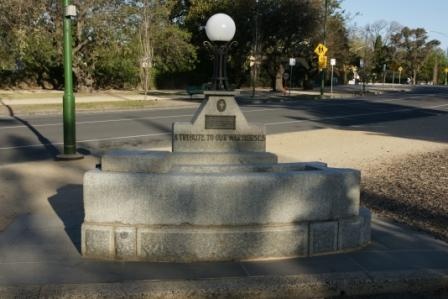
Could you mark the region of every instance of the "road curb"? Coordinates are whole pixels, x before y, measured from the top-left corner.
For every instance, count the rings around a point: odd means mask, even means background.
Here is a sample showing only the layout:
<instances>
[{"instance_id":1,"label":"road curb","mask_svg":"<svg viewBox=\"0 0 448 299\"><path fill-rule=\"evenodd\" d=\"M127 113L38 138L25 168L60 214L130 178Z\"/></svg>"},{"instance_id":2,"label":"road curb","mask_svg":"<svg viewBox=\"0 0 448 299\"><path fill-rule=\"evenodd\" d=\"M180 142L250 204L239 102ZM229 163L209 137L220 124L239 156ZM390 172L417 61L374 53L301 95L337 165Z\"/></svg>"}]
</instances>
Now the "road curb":
<instances>
[{"instance_id":1,"label":"road curb","mask_svg":"<svg viewBox=\"0 0 448 299\"><path fill-rule=\"evenodd\" d=\"M353 296L360 299L364 296L383 295L405 296L415 294L435 295L440 296L448 295L448 269L440 270L428 270L422 271L399 271L366 273L362 272L284 276L268 276L236 278L226 278L191 280L140 281L88 284L56 284L0 287L0 298L140 298L296 298L345 298Z\"/></svg>"}]
</instances>

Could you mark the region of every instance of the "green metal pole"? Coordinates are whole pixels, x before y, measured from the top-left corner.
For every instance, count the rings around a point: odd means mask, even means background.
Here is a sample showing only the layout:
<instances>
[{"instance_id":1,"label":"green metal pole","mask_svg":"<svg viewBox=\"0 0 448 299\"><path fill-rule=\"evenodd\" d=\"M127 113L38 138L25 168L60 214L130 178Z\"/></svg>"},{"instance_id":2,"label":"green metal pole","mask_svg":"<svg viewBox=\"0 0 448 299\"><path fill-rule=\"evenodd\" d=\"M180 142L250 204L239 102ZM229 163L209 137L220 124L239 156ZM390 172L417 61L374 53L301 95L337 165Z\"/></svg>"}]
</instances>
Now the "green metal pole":
<instances>
[{"instance_id":1,"label":"green metal pole","mask_svg":"<svg viewBox=\"0 0 448 299\"><path fill-rule=\"evenodd\" d=\"M65 10L70 4L70 0L63 0L63 38L64 42L63 46L64 54L64 85L63 108L63 133L64 145L63 154L58 156L58 159L65 160L78 159L83 157L76 152L76 131L75 108L75 99L73 91L72 61L72 35L71 24L72 22L70 16L66 16Z\"/></svg>"},{"instance_id":2,"label":"green metal pole","mask_svg":"<svg viewBox=\"0 0 448 299\"><path fill-rule=\"evenodd\" d=\"M323 31L323 44L326 45L326 25L327 21L328 5L328 0L325 0L324 18ZM323 67L321 70L320 76L321 74L321 83L320 92L321 98L324 94L325 80L325 70Z\"/></svg>"}]
</instances>

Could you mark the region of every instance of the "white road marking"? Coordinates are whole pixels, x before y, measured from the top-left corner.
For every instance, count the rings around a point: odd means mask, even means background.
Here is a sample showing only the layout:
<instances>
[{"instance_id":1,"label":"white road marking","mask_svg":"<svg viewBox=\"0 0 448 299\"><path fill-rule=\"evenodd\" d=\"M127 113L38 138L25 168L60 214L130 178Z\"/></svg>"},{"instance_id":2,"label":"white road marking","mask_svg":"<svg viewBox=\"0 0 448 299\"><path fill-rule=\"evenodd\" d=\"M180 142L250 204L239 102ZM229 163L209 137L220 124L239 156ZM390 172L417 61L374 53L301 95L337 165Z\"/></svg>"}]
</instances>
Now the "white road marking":
<instances>
[{"instance_id":1,"label":"white road marking","mask_svg":"<svg viewBox=\"0 0 448 299\"><path fill-rule=\"evenodd\" d=\"M131 136L111 137L107 138L89 139L77 141L77 143L81 143L96 142L103 141L118 140L136 138L147 137L158 136L171 135L171 133L151 133L153 134L135 135ZM43 143L35 144L18 146L10 147L4 147L0 148L0 150L5 150L18 149L27 148L38 147L48 145L63 145L63 142L56 142L58 143L53 143L41 144Z\"/></svg>"},{"instance_id":2,"label":"white road marking","mask_svg":"<svg viewBox=\"0 0 448 299\"><path fill-rule=\"evenodd\" d=\"M366 113L344 115L338 116L318 118L314 118L301 120L277 122L265 123L266 126L273 126L287 124L306 122L311 122L321 120L338 119L367 116L374 115L390 114L400 112L412 111L422 109L430 109L443 107L448 106L448 104L441 104L443 105L428 106L430 107L412 108L398 109L389 111ZM155 133L151 134L139 135L104 138L81 140L77 143L82 143L103 141L118 140L135 138L144 137L156 136L171 135L171 133ZM20 146L8 147L1 147L0 150L6 150L37 147L44 146L50 144L43 144L39 143L39 144L24 145ZM52 145L62 145L63 143L59 142L57 143L52 143ZM265 110L271 110L270 108ZM251 111L255 113L255 110Z\"/></svg>"},{"instance_id":3,"label":"white road marking","mask_svg":"<svg viewBox=\"0 0 448 299\"><path fill-rule=\"evenodd\" d=\"M157 117L151 116L132 118L124 118L116 119L102 120L86 121L82 121L76 122L77 126L80 125L84 125L102 123L120 122L125 121L130 121L146 119L155 120L162 119L175 118L188 117L192 117L194 114L179 114L181 115L159 116ZM62 126L62 121L57 123L53 123L41 124L31 125L35 128L41 127ZM247 113L256 112L277 110L283 108L265 108L261 109L249 110L243 112ZM0 130L13 129L24 128L28 128L28 126L22 125L16 125L14 126L0 127Z\"/></svg>"},{"instance_id":4,"label":"white road marking","mask_svg":"<svg viewBox=\"0 0 448 299\"><path fill-rule=\"evenodd\" d=\"M313 118L301 120L289 121L277 122L265 123L266 126L271 126L287 124L298 123L309 121L314 122L312 121L324 120L339 119L357 117L375 115L389 114L393 113L402 112L412 111L422 109L430 109L448 106L448 104L442 104L444 105L440 105L422 108L409 108L399 109L388 111L376 112L368 113L364 113L345 115L329 117Z\"/></svg>"}]
</instances>

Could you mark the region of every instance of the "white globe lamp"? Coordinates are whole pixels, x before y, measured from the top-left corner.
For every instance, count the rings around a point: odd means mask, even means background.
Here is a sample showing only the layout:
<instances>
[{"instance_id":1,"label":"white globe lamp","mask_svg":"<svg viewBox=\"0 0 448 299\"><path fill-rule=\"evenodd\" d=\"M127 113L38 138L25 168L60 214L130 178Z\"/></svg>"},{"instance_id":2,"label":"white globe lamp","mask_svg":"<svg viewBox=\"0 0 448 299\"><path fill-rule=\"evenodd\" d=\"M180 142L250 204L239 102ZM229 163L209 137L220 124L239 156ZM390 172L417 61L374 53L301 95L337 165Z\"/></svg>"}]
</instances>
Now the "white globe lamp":
<instances>
[{"instance_id":1,"label":"white globe lamp","mask_svg":"<svg viewBox=\"0 0 448 299\"><path fill-rule=\"evenodd\" d=\"M233 20L229 15L222 13L217 13L209 18L205 27L206 35L210 41L204 41L204 45L212 52L213 58L213 69L212 84L211 88L214 90L229 90L230 87L227 74L227 67L228 53L231 48L236 46L237 42L232 40L235 34L236 30L235 22Z\"/></svg>"},{"instance_id":2,"label":"white globe lamp","mask_svg":"<svg viewBox=\"0 0 448 299\"><path fill-rule=\"evenodd\" d=\"M222 13L217 13L208 19L205 28L206 34L209 40L213 42L228 42L232 40L235 34L236 28L235 23L231 17L226 14Z\"/></svg>"}]
</instances>

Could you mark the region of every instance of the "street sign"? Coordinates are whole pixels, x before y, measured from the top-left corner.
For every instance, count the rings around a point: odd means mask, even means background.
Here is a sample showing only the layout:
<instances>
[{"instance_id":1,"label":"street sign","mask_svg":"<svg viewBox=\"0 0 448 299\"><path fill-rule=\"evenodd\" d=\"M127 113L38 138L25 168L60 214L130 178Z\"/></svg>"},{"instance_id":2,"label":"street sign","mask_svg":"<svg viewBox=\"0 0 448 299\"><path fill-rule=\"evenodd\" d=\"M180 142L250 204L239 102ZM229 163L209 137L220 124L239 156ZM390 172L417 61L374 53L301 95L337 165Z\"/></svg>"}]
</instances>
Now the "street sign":
<instances>
[{"instance_id":1,"label":"street sign","mask_svg":"<svg viewBox=\"0 0 448 299\"><path fill-rule=\"evenodd\" d=\"M318 60L319 66L320 69L324 69L327 68L327 56L321 55L320 55Z\"/></svg>"},{"instance_id":2,"label":"street sign","mask_svg":"<svg viewBox=\"0 0 448 299\"><path fill-rule=\"evenodd\" d=\"M448 72L448 67L447 67L444 69L447 74Z\"/></svg>"},{"instance_id":3,"label":"street sign","mask_svg":"<svg viewBox=\"0 0 448 299\"><path fill-rule=\"evenodd\" d=\"M249 59L250 63L250 67L253 67L255 65L256 61L256 60L255 56L250 56Z\"/></svg>"},{"instance_id":4,"label":"street sign","mask_svg":"<svg viewBox=\"0 0 448 299\"><path fill-rule=\"evenodd\" d=\"M291 66L295 66L296 64L296 59L294 58L289 58L289 65Z\"/></svg>"},{"instance_id":5,"label":"street sign","mask_svg":"<svg viewBox=\"0 0 448 299\"><path fill-rule=\"evenodd\" d=\"M328 49L324 44L320 43L319 43L317 47L316 47L314 51L317 55L322 56L326 54L328 50Z\"/></svg>"},{"instance_id":6,"label":"street sign","mask_svg":"<svg viewBox=\"0 0 448 299\"><path fill-rule=\"evenodd\" d=\"M400 66L398 69L399 72L402 72L403 71L403 67Z\"/></svg>"},{"instance_id":7,"label":"street sign","mask_svg":"<svg viewBox=\"0 0 448 299\"><path fill-rule=\"evenodd\" d=\"M337 59L334 58L330 59L330 64L331 66L335 66L336 64L336 60Z\"/></svg>"},{"instance_id":8,"label":"street sign","mask_svg":"<svg viewBox=\"0 0 448 299\"><path fill-rule=\"evenodd\" d=\"M360 59L359 64L359 65L362 69L364 66L364 60L362 59Z\"/></svg>"}]
</instances>

